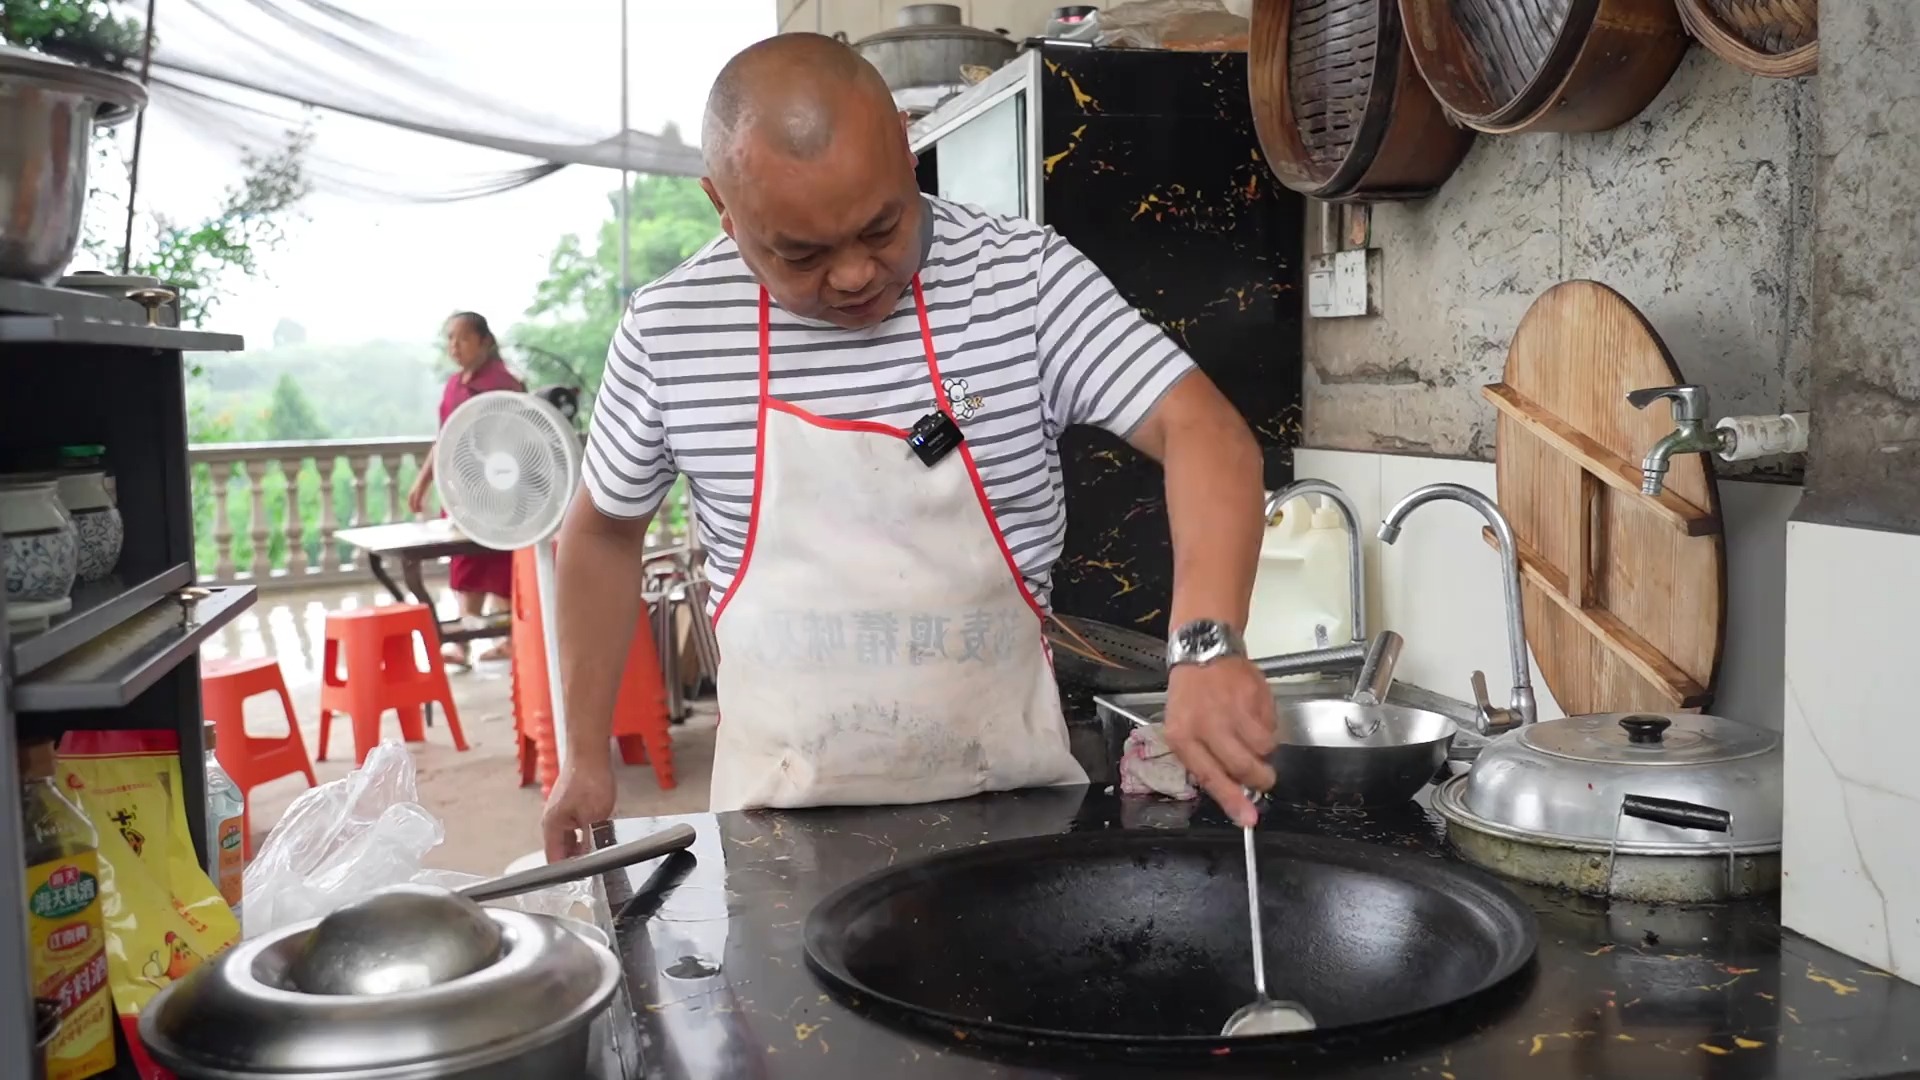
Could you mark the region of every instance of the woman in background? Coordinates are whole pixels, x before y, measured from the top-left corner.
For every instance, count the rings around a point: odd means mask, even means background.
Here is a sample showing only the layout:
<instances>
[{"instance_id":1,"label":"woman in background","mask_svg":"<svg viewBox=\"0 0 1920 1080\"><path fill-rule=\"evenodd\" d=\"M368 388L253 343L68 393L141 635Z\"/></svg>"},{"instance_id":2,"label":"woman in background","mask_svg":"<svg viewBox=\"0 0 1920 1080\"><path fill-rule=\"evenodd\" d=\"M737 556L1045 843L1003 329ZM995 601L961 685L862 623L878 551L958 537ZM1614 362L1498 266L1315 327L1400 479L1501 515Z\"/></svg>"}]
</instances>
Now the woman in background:
<instances>
[{"instance_id":1,"label":"woman in background","mask_svg":"<svg viewBox=\"0 0 1920 1080\"><path fill-rule=\"evenodd\" d=\"M442 427L455 409L479 393L501 390L524 392L524 384L508 370L486 319L475 312L460 312L449 318L446 329L447 351L459 370L447 381L439 408L439 423ZM485 554L456 556L450 559L450 586L459 596L463 616L476 617L485 614L488 597L510 598L513 559L510 552L489 552ZM428 452L409 496L409 507L416 513L422 512L434 476L434 451ZM454 643L442 647L443 659L452 664L468 665L466 645ZM511 654L505 639L479 654L479 661L506 659Z\"/></svg>"}]
</instances>

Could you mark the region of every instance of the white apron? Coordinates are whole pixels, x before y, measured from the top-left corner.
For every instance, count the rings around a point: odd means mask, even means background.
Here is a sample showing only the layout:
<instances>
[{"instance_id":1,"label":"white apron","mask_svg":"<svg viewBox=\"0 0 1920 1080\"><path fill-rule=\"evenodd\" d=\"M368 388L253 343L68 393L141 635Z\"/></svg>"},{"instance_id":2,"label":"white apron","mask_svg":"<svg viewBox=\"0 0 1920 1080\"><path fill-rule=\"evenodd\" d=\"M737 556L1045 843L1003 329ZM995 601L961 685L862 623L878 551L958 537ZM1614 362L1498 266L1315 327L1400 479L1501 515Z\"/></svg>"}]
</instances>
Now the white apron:
<instances>
[{"instance_id":1,"label":"white apron","mask_svg":"<svg viewBox=\"0 0 1920 1080\"><path fill-rule=\"evenodd\" d=\"M756 479L748 536L739 572L715 616L721 659L717 680L720 712L712 780L712 809L932 802L990 792L1087 781L1072 755L1042 630L1042 617L1006 547L965 443L928 468L907 446L907 431L889 425L822 418L769 395L769 297L762 289L759 310L759 401ZM912 285L928 365L929 399L951 416L917 277Z\"/></svg>"}]
</instances>

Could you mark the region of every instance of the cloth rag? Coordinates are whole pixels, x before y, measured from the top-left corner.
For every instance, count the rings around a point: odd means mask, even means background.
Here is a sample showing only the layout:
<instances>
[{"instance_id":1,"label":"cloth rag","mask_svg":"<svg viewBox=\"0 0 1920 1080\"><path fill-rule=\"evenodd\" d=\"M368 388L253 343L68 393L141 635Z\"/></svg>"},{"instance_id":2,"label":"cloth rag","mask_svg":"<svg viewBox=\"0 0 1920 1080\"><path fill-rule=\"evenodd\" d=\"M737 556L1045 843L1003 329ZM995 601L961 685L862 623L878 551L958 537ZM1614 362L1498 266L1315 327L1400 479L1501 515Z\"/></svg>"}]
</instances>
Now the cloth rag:
<instances>
[{"instance_id":1,"label":"cloth rag","mask_svg":"<svg viewBox=\"0 0 1920 1080\"><path fill-rule=\"evenodd\" d=\"M1179 800L1195 800L1199 793L1190 775L1166 742L1162 725L1153 724L1135 728L1127 737L1120 765L1120 784L1122 793L1128 795L1156 794Z\"/></svg>"}]
</instances>

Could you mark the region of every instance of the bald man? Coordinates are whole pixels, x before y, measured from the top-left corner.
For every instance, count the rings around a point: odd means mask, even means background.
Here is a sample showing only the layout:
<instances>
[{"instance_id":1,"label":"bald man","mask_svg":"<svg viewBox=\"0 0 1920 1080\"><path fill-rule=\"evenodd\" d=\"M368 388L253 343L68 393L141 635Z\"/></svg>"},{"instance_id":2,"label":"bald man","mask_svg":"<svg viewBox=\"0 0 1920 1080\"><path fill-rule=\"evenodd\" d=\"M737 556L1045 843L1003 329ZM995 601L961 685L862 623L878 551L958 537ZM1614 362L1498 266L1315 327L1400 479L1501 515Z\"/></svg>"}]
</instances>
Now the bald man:
<instances>
[{"instance_id":1,"label":"bald man","mask_svg":"<svg viewBox=\"0 0 1920 1080\"><path fill-rule=\"evenodd\" d=\"M921 195L902 117L877 71L847 47L821 35L786 34L757 43L730 60L711 91L703 135L707 191L726 235L633 296L609 353L585 460L586 498L576 500L560 539L558 632L567 708L568 758L544 822L550 855L576 850L583 829L615 809L608 736L619 671L640 612L642 535L677 475L688 479L705 548L721 657L713 809L922 802L1086 779L1071 755L1042 631L1051 574L1066 532L1058 437L1070 424L1098 424L1164 465L1175 560L1167 738L1207 791L1242 822L1254 813L1241 788L1268 788L1274 733L1272 697L1240 646L1261 536L1262 458L1242 418L1167 336L1127 305L1100 271L1051 230Z\"/></svg>"}]
</instances>

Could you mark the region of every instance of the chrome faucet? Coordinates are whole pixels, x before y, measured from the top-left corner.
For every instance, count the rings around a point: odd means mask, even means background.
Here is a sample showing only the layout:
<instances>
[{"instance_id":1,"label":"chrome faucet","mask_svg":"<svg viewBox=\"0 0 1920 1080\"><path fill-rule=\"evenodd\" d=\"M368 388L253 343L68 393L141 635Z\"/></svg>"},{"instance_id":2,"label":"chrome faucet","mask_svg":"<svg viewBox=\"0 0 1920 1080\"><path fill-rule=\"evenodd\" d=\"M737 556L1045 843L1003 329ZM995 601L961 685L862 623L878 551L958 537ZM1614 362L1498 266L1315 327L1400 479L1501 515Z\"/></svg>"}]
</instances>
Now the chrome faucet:
<instances>
[{"instance_id":1,"label":"chrome faucet","mask_svg":"<svg viewBox=\"0 0 1920 1080\"><path fill-rule=\"evenodd\" d=\"M1508 708L1491 707L1484 692L1485 676L1477 671L1473 676L1476 692L1475 725L1480 734L1491 735L1536 721L1536 703L1531 681L1522 603L1517 540L1507 519L1493 501L1477 491L1458 484L1440 483L1421 487L1407 494L1386 515L1378 531L1379 540L1390 545L1398 540L1404 519L1416 508L1431 501L1444 500L1460 501L1478 511L1494 530L1501 551L1508 640L1513 681Z\"/></svg>"},{"instance_id":2,"label":"chrome faucet","mask_svg":"<svg viewBox=\"0 0 1920 1080\"><path fill-rule=\"evenodd\" d=\"M1642 465L1643 478L1642 493L1651 496L1660 495L1664 489L1664 480L1672 454L1695 452L1718 453L1726 449L1725 436L1720 430L1707 428L1708 394L1704 387L1696 385L1679 385L1635 390L1626 395L1628 402L1638 409L1644 409L1659 399L1670 399L1675 429L1657 442L1645 455Z\"/></svg>"},{"instance_id":3,"label":"chrome faucet","mask_svg":"<svg viewBox=\"0 0 1920 1080\"><path fill-rule=\"evenodd\" d=\"M1269 494L1265 504L1264 517L1269 523L1285 504L1301 496L1321 494L1333 502L1344 519L1349 541L1350 642L1357 644L1367 642L1365 572L1358 511L1349 496L1334 483L1316 479L1303 479Z\"/></svg>"}]
</instances>

